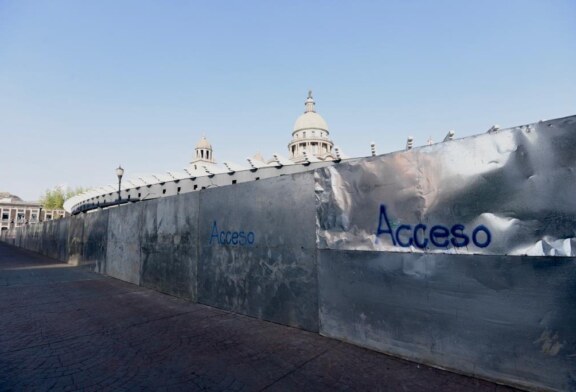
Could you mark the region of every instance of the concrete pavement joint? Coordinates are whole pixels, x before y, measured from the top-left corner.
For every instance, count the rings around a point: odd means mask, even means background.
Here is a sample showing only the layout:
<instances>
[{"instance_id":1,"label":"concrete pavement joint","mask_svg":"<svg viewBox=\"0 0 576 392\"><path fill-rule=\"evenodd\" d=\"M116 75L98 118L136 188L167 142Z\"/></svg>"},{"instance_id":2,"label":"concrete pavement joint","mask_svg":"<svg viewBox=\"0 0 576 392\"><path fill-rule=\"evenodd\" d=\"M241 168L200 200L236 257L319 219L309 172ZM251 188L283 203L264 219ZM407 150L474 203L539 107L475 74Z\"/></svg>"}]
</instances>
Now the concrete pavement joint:
<instances>
[{"instance_id":1,"label":"concrete pavement joint","mask_svg":"<svg viewBox=\"0 0 576 392\"><path fill-rule=\"evenodd\" d=\"M264 391L270 388L277 383L293 374L297 371L299 370L309 363L322 356L335 347L330 347L325 350L313 356L309 359L298 365L288 372L273 382L258 391L260 392Z\"/></svg>"}]
</instances>

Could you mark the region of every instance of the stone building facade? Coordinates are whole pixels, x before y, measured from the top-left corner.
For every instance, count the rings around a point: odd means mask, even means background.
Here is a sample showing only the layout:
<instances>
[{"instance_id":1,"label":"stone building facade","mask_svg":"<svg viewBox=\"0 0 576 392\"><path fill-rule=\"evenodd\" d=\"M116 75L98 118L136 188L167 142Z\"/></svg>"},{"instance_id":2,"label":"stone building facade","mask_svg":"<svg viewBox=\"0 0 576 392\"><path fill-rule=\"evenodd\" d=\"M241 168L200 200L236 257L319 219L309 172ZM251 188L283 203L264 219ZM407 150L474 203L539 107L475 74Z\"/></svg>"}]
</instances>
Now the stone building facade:
<instances>
[{"instance_id":1,"label":"stone building facade","mask_svg":"<svg viewBox=\"0 0 576 392\"><path fill-rule=\"evenodd\" d=\"M65 211L60 209L50 210L44 209L40 203L23 201L20 197L4 192L0 192L0 230L6 230L11 228L44 221L62 218L66 215Z\"/></svg>"}]
</instances>

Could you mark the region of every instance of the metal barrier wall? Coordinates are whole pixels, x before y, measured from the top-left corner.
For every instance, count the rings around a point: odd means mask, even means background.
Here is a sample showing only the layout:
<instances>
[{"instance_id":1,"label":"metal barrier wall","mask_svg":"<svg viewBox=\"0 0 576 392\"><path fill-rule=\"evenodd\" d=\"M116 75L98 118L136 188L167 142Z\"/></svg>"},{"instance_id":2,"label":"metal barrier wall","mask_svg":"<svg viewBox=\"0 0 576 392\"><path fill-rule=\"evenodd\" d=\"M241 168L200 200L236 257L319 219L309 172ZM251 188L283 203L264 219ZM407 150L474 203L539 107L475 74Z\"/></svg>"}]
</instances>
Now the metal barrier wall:
<instances>
[{"instance_id":1,"label":"metal barrier wall","mask_svg":"<svg viewBox=\"0 0 576 392\"><path fill-rule=\"evenodd\" d=\"M159 199L149 202L145 205L140 233L141 244L140 251L140 285L197 302L198 241L199 235L198 231L199 193L189 193L178 197L171 197Z\"/></svg>"},{"instance_id":2,"label":"metal barrier wall","mask_svg":"<svg viewBox=\"0 0 576 392\"><path fill-rule=\"evenodd\" d=\"M576 386L576 358L576 314L573 310L576 303L576 260L572 258L430 254L390 252L321 250L319 254L319 298L321 334L408 359L480 377L525 387L558 390L574 390Z\"/></svg>"},{"instance_id":3,"label":"metal barrier wall","mask_svg":"<svg viewBox=\"0 0 576 392\"><path fill-rule=\"evenodd\" d=\"M576 303L576 121L574 116L510 129L408 151L370 158L316 170L316 184L318 215L320 333L403 357L496 380L503 380L530 388L576 390L576 314L570 310Z\"/></svg>"},{"instance_id":4,"label":"metal barrier wall","mask_svg":"<svg viewBox=\"0 0 576 392\"><path fill-rule=\"evenodd\" d=\"M320 248L326 249L387 251L400 252L464 254L576 256L576 152L576 116L573 116L447 142L403 152L368 158L316 170L319 205L318 223Z\"/></svg>"},{"instance_id":5,"label":"metal barrier wall","mask_svg":"<svg viewBox=\"0 0 576 392\"><path fill-rule=\"evenodd\" d=\"M200 198L198 289L198 301L205 304L292 326L318 332L317 302L318 298L316 265L314 181L312 172L237 185L226 190L216 189L202 192Z\"/></svg>"},{"instance_id":6,"label":"metal barrier wall","mask_svg":"<svg viewBox=\"0 0 576 392\"><path fill-rule=\"evenodd\" d=\"M393 154L351 161L320 169L126 205L1 233L2 240L75 264L88 265L98 272L205 304L312 331L405 358L530 389L576 390L576 266L576 200L573 196L576 189L576 117L569 117Z\"/></svg>"}]
</instances>

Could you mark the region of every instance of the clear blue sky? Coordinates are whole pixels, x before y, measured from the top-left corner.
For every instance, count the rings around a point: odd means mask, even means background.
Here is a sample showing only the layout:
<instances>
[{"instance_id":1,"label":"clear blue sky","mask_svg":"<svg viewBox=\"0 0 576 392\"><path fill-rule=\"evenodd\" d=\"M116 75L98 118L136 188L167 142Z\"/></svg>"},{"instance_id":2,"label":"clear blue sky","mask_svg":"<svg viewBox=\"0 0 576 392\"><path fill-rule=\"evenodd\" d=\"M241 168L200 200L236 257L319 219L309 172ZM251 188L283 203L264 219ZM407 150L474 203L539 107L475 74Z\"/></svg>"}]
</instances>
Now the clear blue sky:
<instances>
[{"instance_id":1,"label":"clear blue sky","mask_svg":"<svg viewBox=\"0 0 576 392\"><path fill-rule=\"evenodd\" d=\"M369 142L376 141L379 154L402 149L409 134L422 146L430 136L437 142L452 128L458 138L484 132L493 124L511 126L576 114L576 0L401 1L148 1L144 0L52 1L0 0L0 191L8 191L30 200L37 199L45 190L59 184L89 187L116 182L114 170L120 162L126 168L126 177L185 168L203 132L214 146L216 160L243 163L246 157L260 151L266 158L277 152L286 156L294 120L303 112L307 89L313 89L318 112L327 120L334 143L348 156L369 155Z\"/></svg>"}]
</instances>

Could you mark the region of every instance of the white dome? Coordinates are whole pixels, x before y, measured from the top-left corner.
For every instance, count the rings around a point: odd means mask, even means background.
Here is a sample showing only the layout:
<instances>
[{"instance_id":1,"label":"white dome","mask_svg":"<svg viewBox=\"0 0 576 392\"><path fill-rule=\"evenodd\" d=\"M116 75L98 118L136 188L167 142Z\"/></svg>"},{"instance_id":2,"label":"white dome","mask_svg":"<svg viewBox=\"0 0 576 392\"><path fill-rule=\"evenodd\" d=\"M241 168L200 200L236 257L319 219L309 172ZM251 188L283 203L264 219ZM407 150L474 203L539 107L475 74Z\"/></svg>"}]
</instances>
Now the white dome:
<instances>
[{"instance_id":1,"label":"white dome","mask_svg":"<svg viewBox=\"0 0 576 392\"><path fill-rule=\"evenodd\" d=\"M206 138L206 137L203 136L201 140L198 143L196 147L198 149L212 149L212 147Z\"/></svg>"},{"instance_id":2,"label":"white dome","mask_svg":"<svg viewBox=\"0 0 576 392\"><path fill-rule=\"evenodd\" d=\"M310 111L305 113L298 117L295 123L293 133L302 130L313 129L317 129L321 130L328 131L328 127L325 121L322 116L315 112Z\"/></svg>"},{"instance_id":3,"label":"white dome","mask_svg":"<svg viewBox=\"0 0 576 392\"><path fill-rule=\"evenodd\" d=\"M292 136L292 140L288 145L290 160L294 162L301 162L315 160L321 160L321 161L334 159L332 152L333 148L333 144L328 135L328 125L321 115L317 114L315 108L315 102L312 96L312 92L309 90L308 97L305 102L305 112L298 117L294 125Z\"/></svg>"}]
</instances>

